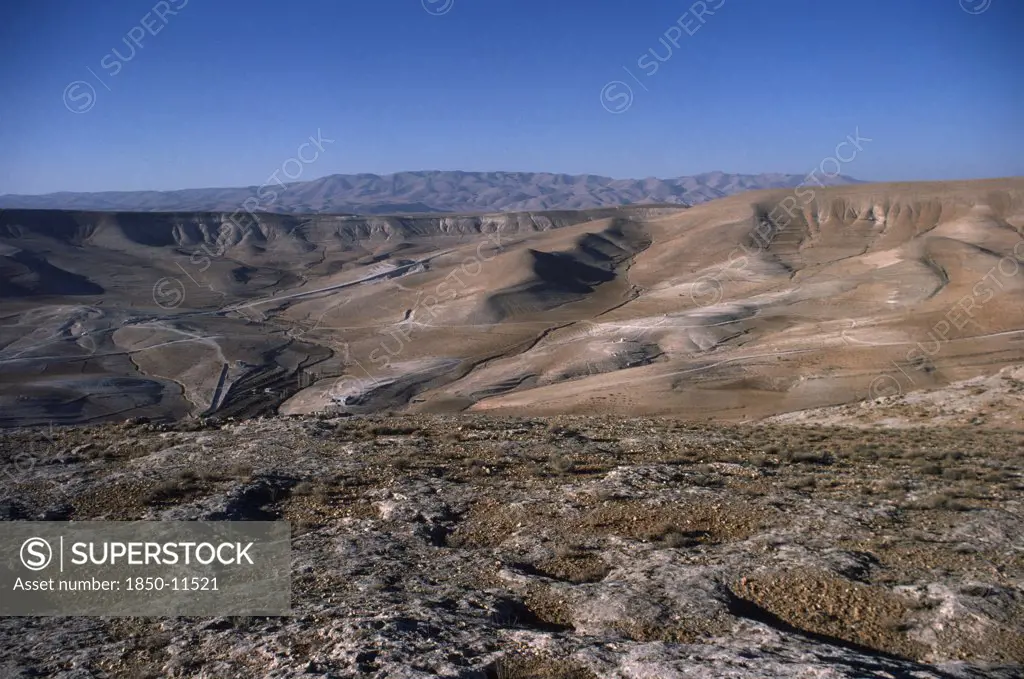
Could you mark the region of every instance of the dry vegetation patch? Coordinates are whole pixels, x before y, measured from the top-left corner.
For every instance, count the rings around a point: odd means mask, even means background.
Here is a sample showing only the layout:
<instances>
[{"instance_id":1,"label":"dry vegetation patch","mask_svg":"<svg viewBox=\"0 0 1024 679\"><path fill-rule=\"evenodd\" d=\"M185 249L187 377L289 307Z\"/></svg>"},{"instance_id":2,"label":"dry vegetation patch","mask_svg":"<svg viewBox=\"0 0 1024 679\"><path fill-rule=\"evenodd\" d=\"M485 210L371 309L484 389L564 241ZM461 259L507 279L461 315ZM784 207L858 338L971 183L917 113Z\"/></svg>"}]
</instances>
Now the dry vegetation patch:
<instances>
[{"instance_id":1,"label":"dry vegetation patch","mask_svg":"<svg viewBox=\"0 0 1024 679\"><path fill-rule=\"evenodd\" d=\"M487 679L598 679L596 675L589 670L571 661L548 658L511 655L501 660L493 667L488 670Z\"/></svg>"},{"instance_id":2,"label":"dry vegetation patch","mask_svg":"<svg viewBox=\"0 0 1024 679\"><path fill-rule=\"evenodd\" d=\"M920 659L927 651L926 647L908 638L906 621L909 613L915 608L913 601L895 594L884 588L856 582L824 572L798 570L742 578L733 585L733 591L742 601L753 605L796 629L833 638L846 642L900 656Z\"/></svg>"}]
</instances>

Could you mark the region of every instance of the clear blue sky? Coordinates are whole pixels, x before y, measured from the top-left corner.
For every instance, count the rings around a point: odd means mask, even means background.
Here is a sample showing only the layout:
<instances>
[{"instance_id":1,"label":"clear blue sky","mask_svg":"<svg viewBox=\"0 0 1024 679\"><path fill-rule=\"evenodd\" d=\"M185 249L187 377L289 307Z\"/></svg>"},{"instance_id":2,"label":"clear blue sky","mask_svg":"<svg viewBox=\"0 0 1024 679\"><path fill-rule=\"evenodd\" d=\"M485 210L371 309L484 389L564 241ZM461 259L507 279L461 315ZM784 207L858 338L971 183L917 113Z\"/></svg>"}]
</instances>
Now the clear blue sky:
<instances>
[{"instance_id":1,"label":"clear blue sky","mask_svg":"<svg viewBox=\"0 0 1024 679\"><path fill-rule=\"evenodd\" d=\"M872 140L842 172L875 180L963 178L1024 175L1024 6L1022 0L962 0L974 15L952 0L706 0L716 11L699 22L688 10L693 0L232 0L102 1L36 0L0 3L0 193L187 188L260 184L318 130L335 141L301 176L304 181L328 174L433 169L552 171L630 177L667 177L717 170L732 172L808 172L856 129ZM601 89L613 79L629 83L635 95L627 111L613 115L602 106ZM73 80L95 87L95 100L84 114L68 111L64 95ZM637 62L651 48L664 58L670 45L673 53L651 76ZM68 92L71 107L89 105L89 90L81 83ZM672 32L679 46L658 41L678 20L694 34ZM622 106L624 90L615 84L606 103ZM182 6L175 15L153 12Z\"/></svg>"}]
</instances>

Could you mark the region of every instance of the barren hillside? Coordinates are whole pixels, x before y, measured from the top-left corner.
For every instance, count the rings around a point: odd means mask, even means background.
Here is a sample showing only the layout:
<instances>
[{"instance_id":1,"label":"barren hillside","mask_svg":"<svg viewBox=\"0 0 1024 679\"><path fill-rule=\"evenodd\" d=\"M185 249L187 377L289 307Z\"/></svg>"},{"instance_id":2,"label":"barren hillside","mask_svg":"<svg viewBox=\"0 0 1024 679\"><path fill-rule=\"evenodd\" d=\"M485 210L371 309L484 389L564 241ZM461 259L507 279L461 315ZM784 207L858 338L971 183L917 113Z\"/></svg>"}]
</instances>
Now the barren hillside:
<instances>
[{"instance_id":1,"label":"barren hillside","mask_svg":"<svg viewBox=\"0 0 1024 679\"><path fill-rule=\"evenodd\" d=\"M245 215L237 227L226 213L95 213L7 211L0 218L5 315L0 326L0 394L4 424L79 422L137 415L172 418L193 415L393 410L517 414L637 414L746 420L936 387L993 373L1024 361L1020 263L1024 258L1024 179L950 183L885 184L747 193L686 209L669 206L467 216L392 217Z\"/></svg>"}]
</instances>

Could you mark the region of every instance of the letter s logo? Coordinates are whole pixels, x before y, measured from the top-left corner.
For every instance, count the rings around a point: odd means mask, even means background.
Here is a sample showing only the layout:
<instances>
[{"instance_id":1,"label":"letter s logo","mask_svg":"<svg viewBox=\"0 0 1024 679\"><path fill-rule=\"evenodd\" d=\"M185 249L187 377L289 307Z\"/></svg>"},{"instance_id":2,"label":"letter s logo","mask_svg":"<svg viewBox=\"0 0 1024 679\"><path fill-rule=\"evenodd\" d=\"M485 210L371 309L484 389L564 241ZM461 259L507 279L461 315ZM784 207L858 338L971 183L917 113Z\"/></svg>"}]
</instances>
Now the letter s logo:
<instances>
[{"instance_id":1,"label":"letter s logo","mask_svg":"<svg viewBox=\"0 0 1024 679\"><path fill-rule=\"evenodd\" d=\"M47 541L41 538L35 537L26 540L22 545L20 552L20 557L24 566L30 570L34 571L38 571L42 570L48 566L52 560L52 549Z\"/></svg>"}]
</instances>

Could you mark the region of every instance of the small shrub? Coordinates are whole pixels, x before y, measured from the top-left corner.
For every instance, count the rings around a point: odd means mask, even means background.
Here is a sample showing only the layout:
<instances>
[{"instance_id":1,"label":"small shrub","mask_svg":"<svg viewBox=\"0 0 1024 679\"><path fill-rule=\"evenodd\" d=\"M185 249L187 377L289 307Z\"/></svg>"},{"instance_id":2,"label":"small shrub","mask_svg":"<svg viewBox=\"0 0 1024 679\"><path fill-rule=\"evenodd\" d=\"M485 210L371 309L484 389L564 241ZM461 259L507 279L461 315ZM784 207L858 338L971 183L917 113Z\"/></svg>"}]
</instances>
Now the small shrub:
<instances>
[{"instance_id":1,"label":"small shrub","mask_svg":"<svg viewBox=\"0 0 1024 679\"><path fill-rule=\"evenodd\" d=\"M832 463L832 455L826 451L800 451L798 452L792 452L787 455L787 461L794 463L817 464L827 465Z\"/></svg>"},{"instance_id":2,"label":"small shrub","mask_svg":"<svg viewBox=\"0 0 1024 679\"><path fill-rule=\"evenodd\" d=\"M229 474L236 479L247 480L251 479L254 473L253 469L250 465L242 464L235 464L228 471Z\"/></svg>"},{"instance_id":3,"label":"small shrub","mask_svg":"<svg viewBox=\"0 0 1024 679\"><path fill-rule=\"evenodd\" d=\"M188 494L196 489L194 482L190 480L173 479L164 481L155 486L147 495L145 499L147 504L157 504L166 503L182 497Z\"/></svg>"},{"instance_id":4,"label":"small shrub","mask_svg":"<svg viewBox=\"0 0 1024 679\"><path fill-rule=\"evenodd\" d=\"M620 500L625 498L620 492L614 489L602 486L597 488L593 491L593 495L598 501L605 502Z\"/></svg>"},{"instance_id":5,"label":"small shrub","mask_svg":"<svg viewBox=\"0 0 1024 679\"><path fill-rule=\"evenodd\" d=\"M698 474L691 478L691 483L696 486L708 488L719 488L725 486L725 481L719 476L715 474Z\"/></svg>"},{"instance_id":6,"label":"small shrub","mask_svg":"<svg viewBox=\"0 0 1024 679\"><path fill-rule=\"evenodd\" d=\"M343 440L354 441L359 441L372 440L374 436L369 429L364 428L356 423L349 424L343 423L338 423L335 428L335 436Z\"/></svg>"},{"instance_id":7,"label":"small shrub","mask_svg":"<svg viewBox=\"0 0 1024 679\"><path fill-rule=\"evenodd\" d=\"M194 481L198 480L199 476L194 470L188 469L179 471L178 476L179 480L186 482Z\"/></svg>"},{"instance_id":8,"label":"small shrub","mask_svg":"<svg viewBox=\"0 0 1024 679\"><path fill-rule=\"evenodd\" d=\"M312 494L314 490L314 485L308 481L302 481L293 487L292 494L296 496L308 496Z\"/></svg>"},{"instance_id":9,"label":"small shrub","mask_svg":"<svg viewBox=\"0 0 1024 679\"><path fill-rule=\"evenodd\" d=\"M938 493L922 500L920 506L926 509L942 509L952 511L968 511L970 507L959 501L951 495L947 493Z\"/></svg>"},{"instance_id":10,"label":"small shrub","mask_svg":"<svg viewBox=\"0 0 1024 679\"><path fill-rule=\"evenodd\" d=\"M699 540L683 532L673 529L662 535L662 541L665 546L671 548L681 548L692 547L699 544Z\"/></svg>"},{"instance_id":11,"label":"small shrub","mask_svg":"<svg viewBox=\"0 0 1024 679\"><path fill-rule=\"evenodd\" d=\"M418 431L417 427L405 425L374 425L368 430L372 435L379 436L387 436L410 435Z\"/></svg>"},{"instance_id":12,"label":"small shrub","mask_svg":"<svg viewBox=\"0 0 1024 679\"><path fill-rule=\"evenodd\" d=\"M549 459L549 466L555 471L561 474L567 474L572 472L575 468L575 462L567 455L563 453L554 453Z\"/></svg>"},{"instance_id":13,"label":"small shrub","mask_svg":"<svg viewBox=\"0 0 1024 679\"><path fill-rule=\"evenodd\" d=\"M577 543L569 542L557 545L554 550L555 556L562 559L571 558L577 558L585 553L585 548Z\"/></svg>"},{"instance_id":14,"label":"small shrub","mask_svg":"<svg viewBox=\"0 0 1024 679\"><path fill-rule=\"evenodd\" d=\"M788 480L785 484L786 487L792 490L801 490L813 488L818 484L815 478L811 476L805 476Z\"/></svg>"},{"instance_id":15,"label":"small shrub","mask_svg":"<svg viewBox=\"0 0 1024 679\"><path fill-rule=\"evenodd\" d=\"M968 470L955 468L944 469L942 473L942 477L947 480L962 480L974 477Z\"/></svg>"}]
</instances>

